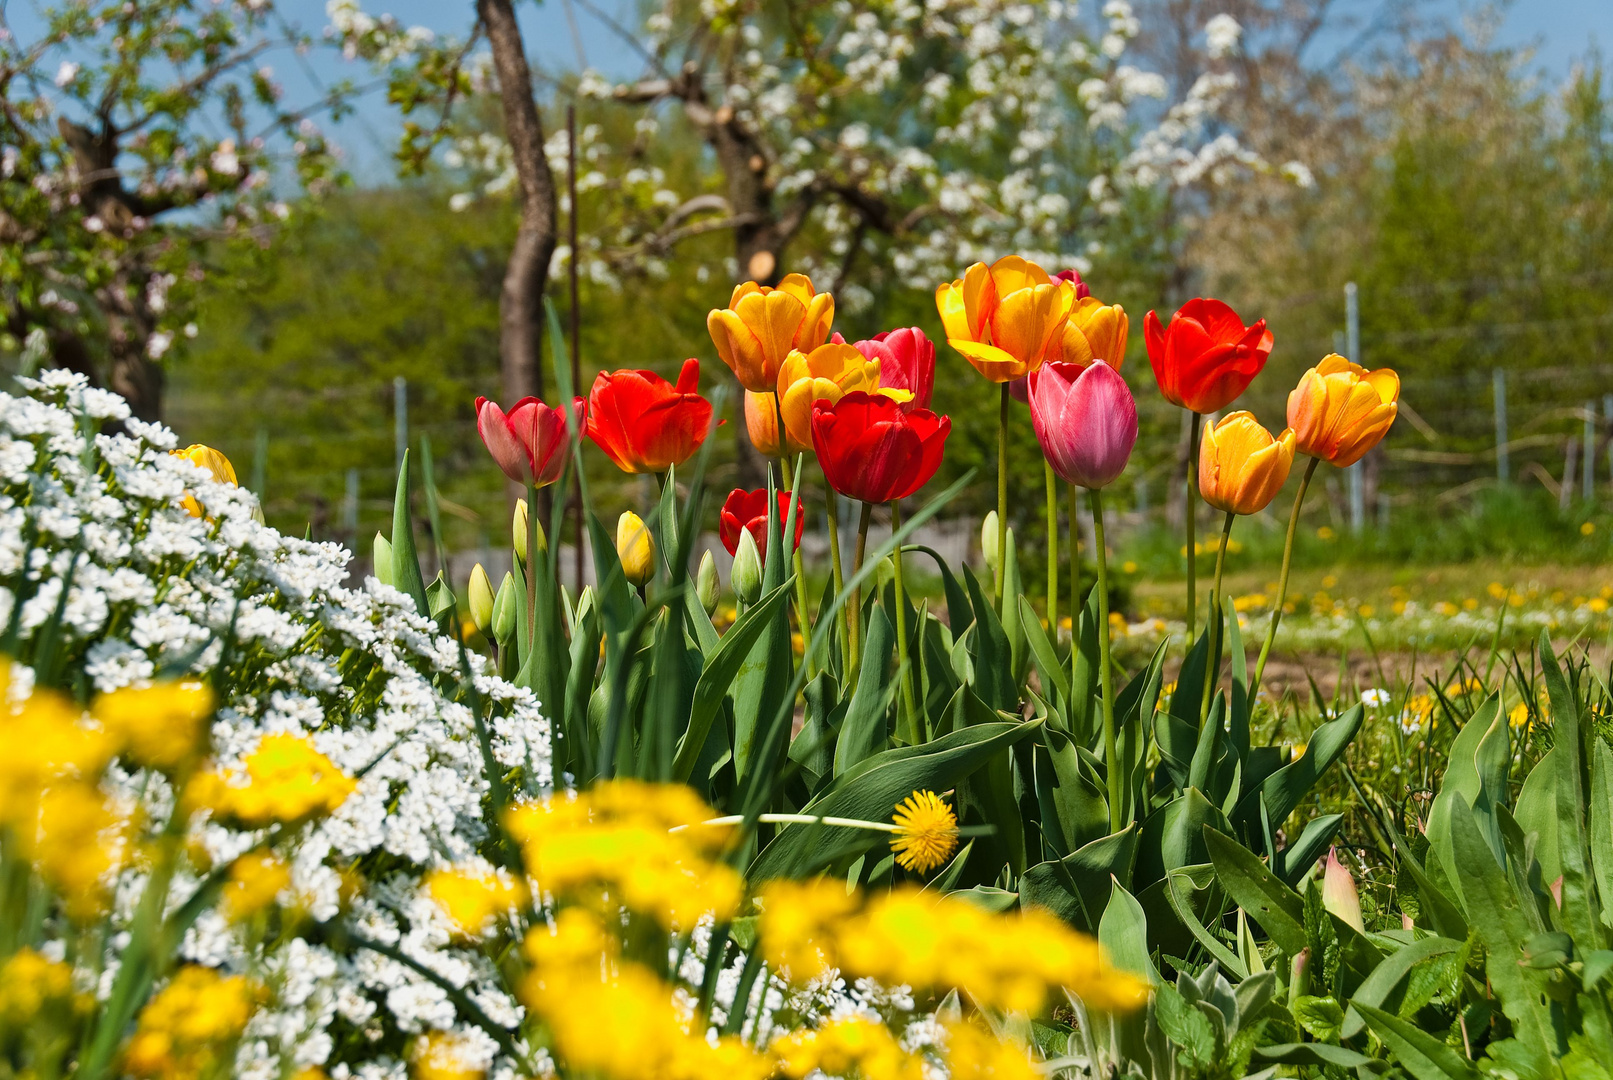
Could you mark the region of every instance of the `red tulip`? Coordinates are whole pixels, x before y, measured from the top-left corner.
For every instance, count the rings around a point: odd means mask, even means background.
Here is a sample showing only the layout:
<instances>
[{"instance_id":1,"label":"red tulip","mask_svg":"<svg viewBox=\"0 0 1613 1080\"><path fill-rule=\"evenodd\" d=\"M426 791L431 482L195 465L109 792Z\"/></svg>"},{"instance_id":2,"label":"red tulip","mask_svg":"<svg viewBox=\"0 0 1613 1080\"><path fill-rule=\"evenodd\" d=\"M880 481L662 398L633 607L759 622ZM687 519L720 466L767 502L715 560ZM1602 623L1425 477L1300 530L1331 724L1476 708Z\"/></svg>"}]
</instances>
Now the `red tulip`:
<instances>
[{"instance_id":1,"label":"red tulip","mask_svg":"<svg viewBox=\"0 0 1613 1080\"><path fill-rule=\"evenodd\" d=\"M730 555L737 554L742 532L749 530L765 560L768 520L767 489L754 490L734 489L726 499L721 511L719 522L719 537ZM789 514L789 492L780 491L775 494L779 526L782 533ZM804 506L797 497L793 548L799 548L804 528Z\"/></svg>"},{"instance_id":2,"label":"red tulip","mask_svg":"<svg viewBox=\"0 0 1613 1080\"><path fill-rule=\"evenodd\" d=\"M1198 298L1189 301L1179 309L1167 328L1162 326L1156 314L1151 310L1144 321L1148 354L1159 386L1165 399L1199 414L1217 412L1237 398L1266 364L1274 341L1264 319L1246 327L1236 313L1222 301Z\"/></svg>"},{"instance_id":3,"label":"red tulip","mask_svg":"<svg viewBox=\"0 0 1613 1080\"><path fill-rule=\"evenodd\" d=\"M1075 285L1076 291L1076 298L1078 302L1092 294L1089 287L1083 280L1079 272L1072 267L1058 272L1052 275L1052 279L1056 281L1068 281Z\"/></svg>"},{"instance_id":4,"label":"red tulip","mask_svg":"<svg viewBox=\"0 0 1613 1080\"><path fill-rule=\"evenodd\" d=\"M907 498L927 482L939 467L951 420L920 408L905 413L902 406L887 397L858 391L847 394L837 402L820 401L815 404L812 426L814 448L828 484L839 493L865 502L880 503Z\"/></svg>"},{"instance_id":5,"label":"red tulip","mask_svg":"<svg viewBox=\"0 0 1613 1080\"><path fill-rule=\"evenodd\" d=\"M1104 361L1096 360L1087 366L1062 362L1046 364L1029 375L1029 404L1034 430L1049 462L1062 479L1089 489L1101 489L1116 480L1126 467L1137 437L1138 423L1134 399L1124 379Z\"/></svg>"},{"instance_id":6,"label":"red tulip","mask_svg":"<svg viewBox=\"0 0 1613 1080\"><path fill-rule=\"evenodd\" d=\"M587 434L621 470L631 473L660 472L693 456L709 434L712 411L711 403L696 391L700 371L698 359L685 360L675 387L654 372L626 369L598 374L590 392L587 416Z\"/></svg>"},{"instance_id":7,"label":"red tulip","mask_svg":"<svg viewBox=\"0 0 1613 1080\"><path fill-rule=\"evenodd\" d=\"M867 358L880 360L880 388L907 389L914 396L906 405L910 408L928 409L935 379L935 346L919 327L910 327L879 333L872 339L855 342L855 347Z\"/></svg>"},{"instance_id":8,"label":"red tulip","mask_svg":"<svg viewBox=\"0 0 1613 1080\"><path fill-rule=\"evenodd\" d=\"M567 420L562 410L551 408L535 397L523 398L506 414L498 404L484 397L477 397L476 404L478 433L498 466L513 481L538 487L550 485L558 480L565 466L568 447ZM573 404L575 427L581 428L585 409L582 398L575 398Z\"/></svg>"}]
</instances>

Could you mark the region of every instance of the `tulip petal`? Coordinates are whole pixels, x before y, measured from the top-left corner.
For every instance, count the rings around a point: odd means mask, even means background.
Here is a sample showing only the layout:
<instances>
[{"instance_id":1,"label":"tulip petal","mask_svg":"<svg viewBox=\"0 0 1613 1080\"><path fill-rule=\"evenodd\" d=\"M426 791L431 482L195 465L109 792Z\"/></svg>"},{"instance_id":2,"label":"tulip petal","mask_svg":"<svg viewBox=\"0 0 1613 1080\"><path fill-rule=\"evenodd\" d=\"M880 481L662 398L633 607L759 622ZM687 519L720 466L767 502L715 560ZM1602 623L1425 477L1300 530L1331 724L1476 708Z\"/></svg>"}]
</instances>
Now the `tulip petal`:
<instances>
[{"instance_id":1,"label":"tulip petal","mask_svg":"<svg viewBox=\"0 0 1613 1080\"><path fill-rule=\"evenodd\" d=\"M999 383L1008 382L1027 375L1029 367L1013 355L995 346L965 339L949 338L947 343L958 352L988 380Z\"/></svg>"},{"instance_id":2,"label":"tulip petal","mask_svg":"<svg viewBox=\"0 0 1613 1080\"><path fill-rule=\"evenodd\" d=\"M512 430L502 409L495 402L479 398L477 416L478 431L487 449L500 469L513 481L524 484L532 480L532 470L529 456Z\"/></svg>"},{"instance_id":3,"label":"tulip petal","mask_svg":"<svg viewBox=\"0 0 1613 1080\"><path fill-rule=\"evenodd\" d=\"M737 313L729 309L715 309L708 313L708 331L723 363L730 368L745 389L760 392L770 392L773 388L767 377L767 366L761 343Z\"/></svg>"}]
</instances>

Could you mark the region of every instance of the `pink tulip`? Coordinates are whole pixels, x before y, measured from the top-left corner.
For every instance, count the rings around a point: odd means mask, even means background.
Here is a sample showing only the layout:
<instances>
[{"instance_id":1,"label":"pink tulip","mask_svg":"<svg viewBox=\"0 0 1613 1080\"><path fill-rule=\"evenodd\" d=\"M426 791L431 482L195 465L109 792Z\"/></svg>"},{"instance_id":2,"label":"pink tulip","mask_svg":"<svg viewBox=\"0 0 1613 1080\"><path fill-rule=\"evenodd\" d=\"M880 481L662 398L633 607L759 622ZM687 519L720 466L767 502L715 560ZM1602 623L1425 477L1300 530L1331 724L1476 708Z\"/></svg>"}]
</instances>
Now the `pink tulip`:
<instances>
[{"instance_id":1,"label":"pink tulip","mask_svg":"<svg viewBox=\"0 0 1613 1080\"><path fill-rule=\"evenodd\" d=\"M877 334L874 338L856 342L854 347L867 358L879 360L881 366L880 387L908 390L915 396L906 404L906 409L929 409L935 374L935 346L918 327L909 327Z\"/></svg>"},{"instance_id":2,"label":"pink tulip","mask_svg":"<svg viewBox=\"0 0 1613 1080\"><path fill-rule=\"evenodd\" d=\"M507 415L496 402L478 396L476 403L478 432L491 455L506 476L518 483L544 487L557 481L564 469L569 445L566 415L559 409L551 408L537 398L529 397L520 400ZM585 403L578 397L574 402L575 430L581 430Z\"/></svg>"},{"instance_id":3,"label":"pink tulip","mask_svg":"<svg viewBox=\"0 0 1613 1080\"><path fill-rule=\"evenodd\" d=\"M1136 441L1138 426L1134 397L1124 379L1107 362L1095 361L1085 368L1073 363L1058 362L1045 364L1029 375L1029 403L1034 430L1046 456L1056 473L1066 481L1091 489L1101 489L1114 481L1123 472Z\"/></svg>"}]
</instances>

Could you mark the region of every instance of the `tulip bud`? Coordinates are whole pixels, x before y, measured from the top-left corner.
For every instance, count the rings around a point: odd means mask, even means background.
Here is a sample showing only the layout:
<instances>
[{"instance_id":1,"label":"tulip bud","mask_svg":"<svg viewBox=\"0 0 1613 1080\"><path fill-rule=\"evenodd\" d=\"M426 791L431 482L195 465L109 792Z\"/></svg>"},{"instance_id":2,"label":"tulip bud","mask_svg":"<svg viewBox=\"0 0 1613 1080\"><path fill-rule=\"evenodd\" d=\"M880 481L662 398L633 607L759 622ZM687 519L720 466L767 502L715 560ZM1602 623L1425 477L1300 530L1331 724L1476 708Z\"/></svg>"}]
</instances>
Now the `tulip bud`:
<instances>
[{"instance_id":1,"label":"tulip bud","mask_svg":"<svg viewBox=\"0 0 1613 1080\"><path fill-rule=\"evenodd\" d=\"M730 584L739 599L748 605L753 604L760 598L762 583L762 561L754 538L748 530L742 530L739 539L730 576Z\"/></svg>"},{"instance_id":2,"label":"tulip bud","mask_svg":"<svg viewBox=\"0 0 1613 1080\"><path fill-rule=\"evenodd\" d=\"M517 502L512 523L512 536L515 553L523 567L527 560L529 551L527 530L529 517L527 501L521 498ZM547 537L540 521L538 522L536 540L538 550L547 552Z\"/></svg>"},{"instance_id":3,"label":"tulip bud","mask_svg":"<svg viewBox=\"0 0 1613 1080\"><path fill-rule=\"evenodd\" d=\"M1292 958L1289 986L1289 1000L1291 1009L1299 997L1308 994L1310 987L1310 973L1309 969L1310 949L1304 948Z\"/></svg>"},{"instance_id":4,"label":"tulip bud","mask_svg":"<svg viewBox=\"0 0 1613 1080\"><path fill-rule=\"evenodd\" d=\"M387 538L378 532L374 538L373 551L373 574L380 583L390 586L394 585L393 570L393 557L392 546Z\"/></svg>"},{"instance_id":5,"label":"tulip bud","mask_svg":"<svg viewBox=\"0 0 1613 1080\"><path fill-rule=\"evenodd\" d=\"M981 535L982 552L988 568L994 576L998 573L1000 560L998 514L993 509L986 516L982 524Z\"/></svg>"},{"instance_id":6,"label":"tulip bud","mask_svg":"<svg viewBox=\"0 0 1613 1080\"><path fill-rule=\"evenodd\" d=\"M894 561L889 556L879 562L875 568L875 579L878 588L882 590L894 581L895 571Z\"/></svg>"},{"instance_id":7,"label":"tulip bud","mask_svg":"<svg viewBox=\"0 0 1613 1080\"><path fill-rule=\"evenodd\" d=\"M479 563L473 567L468 584L467 595L470 619L477 628L486 635L490 633L495 599L489 578L483 566Z\"/></svg>"},{"instance_id":8,"label":"tulip bud","mask_svg":"<svg viewBox=\"0 0 1613 1080\"><path fill-rule=\"evenodd\" d=\"M494 598L491 615L491 631L494 638L501 646L510 639L516 629L517 603L514 578L512 572L506 572L497 593Z\"/></svg>"},{"instance_id":9,"label":"tulip bud","mask_svg":"<svg viewBox=\"0 0 1613 1080\"><path fill-rule=\"evenodd\" d=\"M709 617L715 610L719 599L720 584L713 554L708 548L702 556L696 576L696 590L700 603Z\"/></svg>"},{"instance_id":10,"label":"tulip bud","mask_svg":"<svg viewBox=\"0 0 1613 1080\"><path fill-rule=\"evenodd\" d=\"M1360 932L1365 931L1357 890L1353 878L1336 856L1336 850L1330 849L1325 868L1322 890L1322 900L1324 908Z\"/></svg>"},{"instance_id":11,"label":"tulip bud","mask_svg":"<svg viewBox=\"0 0 1613 1080\"><path fill-rule=\"evenodd\" d=\"M655 553L653 537L642 519L631 511L626 511L619 517L616 534L616 547L625 578L636 587L642 587L654 574Z\"/></svg>"}]
</instances>

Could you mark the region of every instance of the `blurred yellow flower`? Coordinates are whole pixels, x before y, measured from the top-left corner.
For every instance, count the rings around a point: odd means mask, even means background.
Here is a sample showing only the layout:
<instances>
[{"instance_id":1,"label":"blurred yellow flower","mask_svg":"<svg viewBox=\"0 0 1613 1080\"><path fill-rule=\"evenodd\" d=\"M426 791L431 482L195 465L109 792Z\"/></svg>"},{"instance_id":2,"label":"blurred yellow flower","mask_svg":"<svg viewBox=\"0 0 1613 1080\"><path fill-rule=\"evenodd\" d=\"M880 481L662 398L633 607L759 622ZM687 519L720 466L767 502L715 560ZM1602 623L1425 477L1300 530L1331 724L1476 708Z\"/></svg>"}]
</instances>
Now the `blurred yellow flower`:
<instances>
[{"instance_id":1,"label":"blurred yellow flower","mask_svg":"<svg viewBox=\"0 0 1613 1080\"><path fill-rule=\"evenodd\" d=\"M268 852L250 852L238 858L231 867L228 880L220 897L221 912L232 922L244 921L275 903L279 894L291 885L291 869L285 862Z\"/></svg>"},{"instance_id":2,"label":"blurred yellow flower","mask_svg":"<svg viewBox=\"0 0 1613 1080\"><path fill-rule=\"evenodd\" d=\"M340 770L305 737L286 733L265 735L258 747L243 760L241 769L201 774L189 788L192 801L224 818L235 820L249 828L260 828L275 822L289 823L334 812L355 788L356 782Z\"/></svg>"},{"instance_id":3,"label":"blurred yellow flower","mask_svg":"<svg viewBox=\"0 0 1613 1080\"><path fill-rule=\"evenodd\" d=\"M1594 534L1596 530L1595 522L1587 521L1580 526L1580 533L1585 536L1590 536Z\"/></svg>"},{"instance_id":4,"label":"blurred yellow flower","mask_svg":"<svg viewBox=\"0 0 1613 1080\"><path fill-rule=\"evenodd\" d=\"M1032 1064L1027 1047L1008 1036L1001 1039L973 1023L961 1022L948 1025L945 1037L947 1074L950 1080L1040 1080L1045 1074Z\"/></svg>"},{"instance_id":5,"label":"blurred yellow flower","mask_svg":"<svg viewBox=\"0 0 1613 1080\"><path fill-rule=\"evenodd\" d=\"M818 1029L799 1029L776 1039L770 1049L785 1077L800 1078L815 1075L842 1077L856 1076L868 1080L923 1080L925 1074L922 1059L907 1053L884 1024L861 1016L851 1015L831 1022Z\"/></svg>"},{"instance_id":6,"label":"blurred yellow flower","mask_svg":"<svg viewBox=\"0 0 1613 1080\"><path fill-rule=\"evenodd\" d=\"M423 1036L415 1043L411 1053L410 1072L414 1080L474 1080L485 1075L485 1069L476 1063L477 1048L463 1037L440 1031L433 1031Z\"/></svg>"},{"instance_id":7,"label":"blurred yellow flower","mask_svg":"<svg viewBox=\"0 0 1613 1080\"><path fill-rule=\"evenodd\" d=\"M1319 539L1326 541L1336 538L1336 533L1331 527L1323 525L1316 530L1316 534Z\"/></svg>"},{"instance_id":8,"label":"blurred yellow flower","mask_svg":"<svg viewBox=\"0 0 1613 1080\"><path fill-rule=\"evenodd\" d=\"M72 969L66 963L49 959L32 949L24 946L11 955L0 968L0 1030L22 1031L27 1029L40 1012L54 1005L71 1003L73 999Z\"/></svg>"},{"instance_id":9,"label":"blurred yellow flower","mask_svg":"<svg viewBox=\"0 0 1613 1080\"><path fill-rule=\"evenodd\" d=\"M206 735L205 722L214 712L214 695L204 684L193 682L167 682L143 688L126 687L101 696L93 704L92 713L134 763L164 771L171 771L188 762L197 754Z\"/></svg>"},{"instance_id":10,"label":"blurred yellow flower","mask_svg":"<svg viewBox=\"0 0 1613 1080\"><path fill-rule=\"evenodd\" d=\"M428 893L454 926L457 933L466 936L480 936L492 920L527 902L528 892L524 882L503 877L491 872L440 869L428 874L425 883Z\"/></svg>"},{"instance_id":11,"label":"blurred yellow flower","mask_svg":"<svg viewBox=\"0 0 1613 1080\"><path fill-rule=\"evenodd\" d=\"M167 985L150 999L139 1015L135 1033L124 1050L123 1065L129 1075L167 1080L188 1080L212 1074L229 1059L234 1041L241 1035L261 996L258 986L242 976L225 977L211 969L193 965L180 968Z\"/></svg>"},{"instance_id":12,"label":"blurred yellow flower","mask_svg":"<svg viewBox=\"0 0 1613 1080\"><path fill-rule=\"evenodd\" d=\"M174 456L182 458L207 471L216 482L238 485L237 477L232 465L225 455L213 448L199 443L169 452ZM193 517L203 517L203 509L192 495L186 494L183 500L183 507Z\"/></svg>"}]
</instances>

